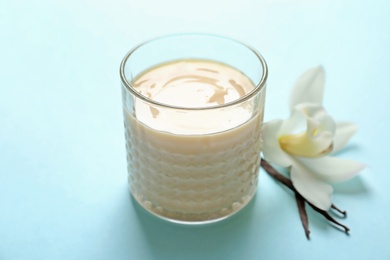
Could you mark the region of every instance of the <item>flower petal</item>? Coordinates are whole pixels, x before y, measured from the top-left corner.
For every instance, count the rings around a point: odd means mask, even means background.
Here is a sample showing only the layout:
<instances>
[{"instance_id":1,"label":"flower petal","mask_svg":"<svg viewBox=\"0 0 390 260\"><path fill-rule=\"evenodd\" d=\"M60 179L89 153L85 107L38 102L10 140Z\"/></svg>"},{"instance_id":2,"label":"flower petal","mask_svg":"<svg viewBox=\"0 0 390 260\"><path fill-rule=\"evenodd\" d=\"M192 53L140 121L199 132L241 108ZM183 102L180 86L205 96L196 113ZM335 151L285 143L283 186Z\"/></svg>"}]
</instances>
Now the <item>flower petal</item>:
<instances>
[{"instance_id":1,"label":"flower petal","mask_svg":"<svg viewBox=\"0 0 390 260\"><path fill-rule=\"evenodd\" d=\"M363 164L355 161L333 157L326 156L321 158L294 158L298 161L307 169L314 174L325 181L332 182L339 182L347 180L353 177L366 166Z\"/></svg>"},{"instance_id":2,"label":"flower petal","mask_svg":"<svg viewBox=\"0 0 390 260\"><path fill-rule=\"evenodd\" d=\"M324 85L324 70L322 66L318 66L307 71L298 79L294 86L290 95L290 109L301 103L311 103L322 104Z\"/></svg>"},{"instance_id":3,"label":"flower petal","mask_svg":"<svg viewBox=\"0 0 390 260\"><path fill-rule=\"evenodd\" d=\"M306 157L317 157L322 156L328 153L332 150L334 132L336 128L334 120L326 112L323 107L317 104L312 104L306 103L295 106L289 119L283 124L281 133L285 134L279 137L279 143L283 150L292 155ZM307 128L304 131L296 134L291 134L301 125L303 120Z\"/></svg>"},{"instance_id":4,"label":"flower petal","mask_svg":"<svg viewBox=\"0 0 390 260\"><path fill-rule=\"evenodd\" d=\"M357 129L356 125L352 123L344 122L337 122L336 125L336 130L334 138L334 144L333 148L332 153L335 153L342 149L348 142L352 136L356 133Z\"/></svg>"},{"instance_id":5,"label":"flower petal","mask_svg":"<svg viewBox=\"0 0 390 260\"><path fill-rule=\"evenodd\" d=\"M283 123L283 120L276 120L265 123L263 126L263 130L262 135L263 142L262 151L265 159L270 162L278 165L283 167L287 167L291 165L291 160L289 156L282 150L279 144L279 135L280 129Z\"/></svg>"},{"instance_id":6,"label":"flower petal","mask_svg":"<svg viewBox=\"0 0 390 260\"><path fill-rule=\"evenodd\" d=\"M284 120L282 125L280 129L279 136L286 135L295 134L300 132L305 131L307 124L307 116L301 110L297 109L294 108L291 112L290 116L288 119Z\"/></svg>"},{"instance_id":7,"label":"flower petal","mask_svg":"<svg viewBox=\"0 0 390 260\"><path fill-rule=\"evenodd\" d=\"M304 104L297 105L295 109L299 110L306 115L307 121L307 133L312 136L316 136L320 132L325 131L329 131L333 135L336 130L336 124L332 117L327 114L326 110L322 106L317 104L313 104L303 103Z\"/></svg>"},{"instance_id":8,"label":"flower petal","mask_svg":"<svg viewBox=\"0 0 390 260\"><path fill-rule=\"evenodd\" d=\"M291 171L291 180L296 190L308 201L317 207L323 210L327 211L331 206L331 196L333 191L333 187L324 181L320 178L298 162L294 162Z\"/></svg>"}]
</instances>

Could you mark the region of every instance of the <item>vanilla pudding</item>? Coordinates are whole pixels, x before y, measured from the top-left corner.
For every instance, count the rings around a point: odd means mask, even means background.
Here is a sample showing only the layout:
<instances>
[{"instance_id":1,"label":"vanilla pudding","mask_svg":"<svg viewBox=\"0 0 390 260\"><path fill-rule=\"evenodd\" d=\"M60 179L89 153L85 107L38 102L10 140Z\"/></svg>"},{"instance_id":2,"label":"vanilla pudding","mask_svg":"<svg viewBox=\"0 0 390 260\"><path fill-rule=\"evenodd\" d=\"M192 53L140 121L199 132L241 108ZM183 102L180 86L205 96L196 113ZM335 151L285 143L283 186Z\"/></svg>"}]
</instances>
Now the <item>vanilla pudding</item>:
<instances>
[{"instance_id":1,"label":"vanilla pudding","mask_svg":"<svg viewBox=\"0 0 390 260\"><path fill-rule=\"evenodd\" d=\"M156 215L178 222L197 222L220 219L229 216L247 204L255 193L257 185L259 157L261 146L261 126L263 111L264 90L255 97L230 106L228 104L242 98L255 89L255 84L241 72L225 64L207 60L177 60L150 68L134 78L132 85L138 93L161 104L153 103L134 97L132 107L124 106L124 112L129 181L131 191L135 199L145 208Z\"/></svg>"}]
</instances>

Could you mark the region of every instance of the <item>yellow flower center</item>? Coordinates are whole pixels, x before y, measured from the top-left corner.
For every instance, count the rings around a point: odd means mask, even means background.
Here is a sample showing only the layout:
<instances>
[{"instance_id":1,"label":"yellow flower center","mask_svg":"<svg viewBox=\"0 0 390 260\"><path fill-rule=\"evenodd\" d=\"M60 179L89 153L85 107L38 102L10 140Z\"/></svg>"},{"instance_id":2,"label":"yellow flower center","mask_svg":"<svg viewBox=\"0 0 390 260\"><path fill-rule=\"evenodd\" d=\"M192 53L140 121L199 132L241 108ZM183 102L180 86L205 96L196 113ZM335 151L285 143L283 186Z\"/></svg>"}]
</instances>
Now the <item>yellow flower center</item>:
<instances>
[{"instance_id":1,"label":"yellow flower center","mask_svg":"<svg viewBox=\"0 0 390 260\"><path fill-rule=\"evenodd\" d=\"M323 156L331 152L333 148L333 143L330 144L326 143L324 147L324 142L317 142L312 138L309 137L306 132L301 133L297 134L286 135L279 137L279 143L282 149L286 152L292 155L297 156L314 158ZM317 130L313 130L313 135L317 135Z\"/></svg>"}]
</instances>

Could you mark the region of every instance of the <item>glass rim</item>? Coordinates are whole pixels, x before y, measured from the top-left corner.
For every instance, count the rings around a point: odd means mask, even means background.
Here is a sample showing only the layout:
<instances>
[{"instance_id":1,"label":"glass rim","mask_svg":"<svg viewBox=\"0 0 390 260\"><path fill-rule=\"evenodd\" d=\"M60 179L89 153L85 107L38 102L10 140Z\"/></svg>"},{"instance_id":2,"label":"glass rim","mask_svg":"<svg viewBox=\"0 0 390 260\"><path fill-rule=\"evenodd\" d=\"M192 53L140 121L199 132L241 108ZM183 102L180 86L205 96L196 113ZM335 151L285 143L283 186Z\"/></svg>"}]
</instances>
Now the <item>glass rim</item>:
<instances>
[{"instance_id":1,"label":"glass rim","mask_svg":"<svg viewBox=\"0 0 390 260\"><path fill-rule=\"evenodd\" d=\"M122 83L128 91L138 98L146 102L157 106L162 107L181 110L209 110L223 108L233 106L244 102L254 97L258 93L264 89L268 76L268 68L265 60L261 54L254 48L244 42L227 37L213 34L199 33L182 33L180 34L174 34L157 37L153 38L142 43L137 45L128 52L124 57L120 65L120 75ZM133 53L139 49L146 44L160 40L177 37L180 36L194 36L203 37L218 38L229 41L237 43L245 47L253 53L257 58L260 62L262 67L262 76L258 83L254 83L255 85L254 89L245 95L233 101L218 105L206 107L188 107L171 105L166 103L159 102L145 96L138 92L126 78L125 71L126 63Z\"/></svg>"}]
</instances>

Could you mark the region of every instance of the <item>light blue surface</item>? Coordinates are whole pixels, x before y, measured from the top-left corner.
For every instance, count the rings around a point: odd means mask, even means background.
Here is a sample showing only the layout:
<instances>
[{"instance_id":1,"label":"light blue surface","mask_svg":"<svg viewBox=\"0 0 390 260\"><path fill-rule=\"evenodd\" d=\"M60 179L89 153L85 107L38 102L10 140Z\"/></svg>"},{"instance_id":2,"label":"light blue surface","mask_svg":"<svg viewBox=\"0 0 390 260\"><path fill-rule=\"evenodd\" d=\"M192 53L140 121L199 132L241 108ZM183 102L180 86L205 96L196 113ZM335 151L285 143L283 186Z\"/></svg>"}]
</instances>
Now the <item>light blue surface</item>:
<instances>
[{"instance_id":1,"label":"light blue surface","mask_svg":"<svg viewBox=\"0 0 390 260\"><path fill-rule=\"evenodd\" d=\"M17 1L0 0L0 259L275 259L390 259L390 176L388 163L390 94L389 85L390 65L390 5L388 1L268 0L212 1L208 0L188 1L111 1L107 0ZM257 196L250 206L236 216L222 223L201 227L178 226L158 220L141 210L132 200L127 190L125 152L120 93L119 64L126 52L140 42L154 37L179 32L203 32L221 34L247 42L263 54L270 68L265 120L288 116L287 96L293 84L300 74L310 67L322 64L326 71L325 104L329 112L337 118L356 122L360 129L349 146L340 156L365 162L368 166L356 179L336 186L334 202L349 213L348 218L342 221L352 229L349 237L330 225L310 209L309 218L312 239L307 241L301 226L293 196L262 171Z\"/></svg>"}]
</instances>

